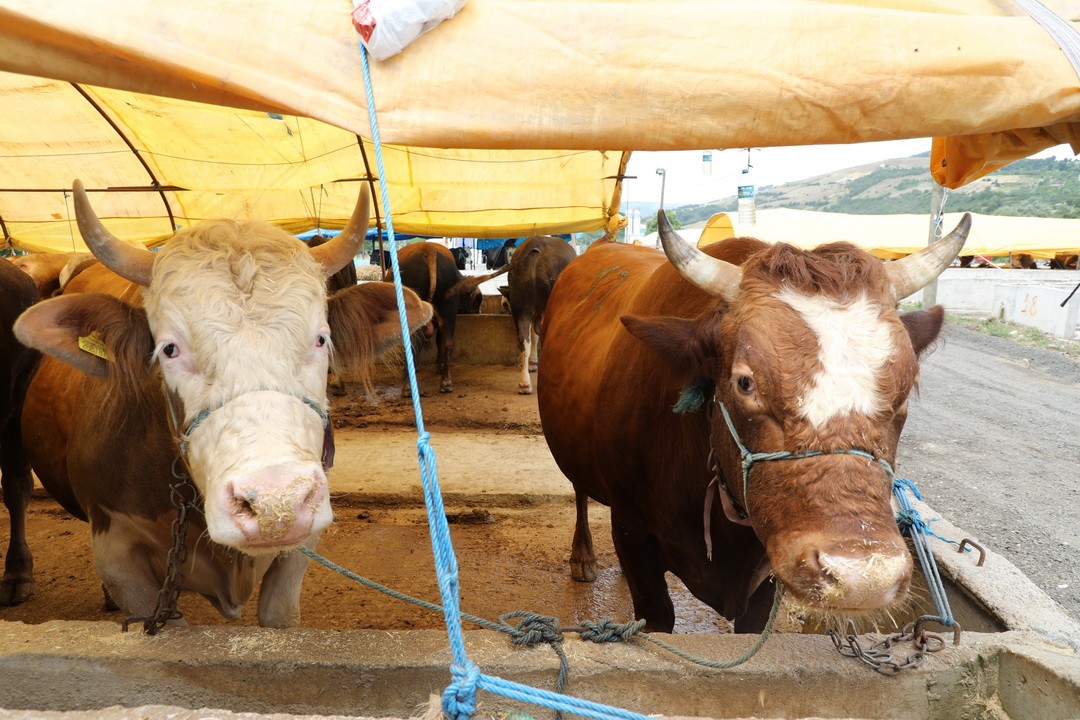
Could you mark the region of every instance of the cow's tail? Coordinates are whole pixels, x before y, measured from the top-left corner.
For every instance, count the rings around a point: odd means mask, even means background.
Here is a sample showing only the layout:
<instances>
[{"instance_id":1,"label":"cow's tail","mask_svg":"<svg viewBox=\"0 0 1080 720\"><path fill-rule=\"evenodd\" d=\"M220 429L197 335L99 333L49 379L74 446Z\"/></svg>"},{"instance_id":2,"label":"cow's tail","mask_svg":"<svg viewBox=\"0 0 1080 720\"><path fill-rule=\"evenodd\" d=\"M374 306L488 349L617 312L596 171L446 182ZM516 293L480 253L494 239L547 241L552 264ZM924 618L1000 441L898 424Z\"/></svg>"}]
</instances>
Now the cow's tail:
<instances>
[{"instance_id":1,"label":"cow's tail","mask_svg":"<svg viewBox=\"0 0 1080 720\"><path fill-rule=\"evenodd\" d=\"M437 253L432 246L425 255L427 255L429 284L429 291L426 299L430 304L435 296L437 281Z\"/></svg>"}]
</instances>

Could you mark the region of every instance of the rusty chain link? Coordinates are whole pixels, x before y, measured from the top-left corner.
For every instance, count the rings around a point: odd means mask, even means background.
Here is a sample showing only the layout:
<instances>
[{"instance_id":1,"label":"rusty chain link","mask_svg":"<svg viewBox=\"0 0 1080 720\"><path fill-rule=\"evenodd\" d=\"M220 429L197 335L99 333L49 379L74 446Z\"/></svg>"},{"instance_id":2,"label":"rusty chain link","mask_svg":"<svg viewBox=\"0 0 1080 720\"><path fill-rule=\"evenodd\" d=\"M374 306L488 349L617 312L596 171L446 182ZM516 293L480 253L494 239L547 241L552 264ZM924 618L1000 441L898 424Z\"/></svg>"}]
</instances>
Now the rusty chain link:
<instances>
[{"instance_id":1,"label":"rusty chain link","mask_svg":"<svg viewBox=\"0 0 1080 720\"><path fill-rule=\"evenodd\" d=\"M842 638L837 629L829 629L829 635L839 653L844 656L858 659L879 673L887 675L895 675L906 669L918 667L927 653L938 652L945 647L946 641L940 634L923 630L914 622L908 623L900 632L891 634L867 646L860 644L853 621L847 620L845 628L847 634ZM900 643L911 642L915 650L904 659L895 659L890 651Z\"/></svg>"},{"instance_id":2,"label":"rusty chain link","mask_svg":"<svg viewBox=\"0 0 1080 720\"><path fill-rule=\"evenodd\" d=\"M159 592L154 612L150 616L128 617L122 623L122 631L126 632L132 622L143 622L145 634L154 635L171 620L181 619L184 614L176 607L183 583L183 567L186 561L188 550L186 540L189 523L188 511L198 512L198 490L190 481L188 474L176 468L182 459L178 456L172 464L172 473L176 481L170 485L171 501L177 511L177 515L172 524L173 544L169 551L166 562L166 573L162 588Z\"/></svg>"}]
</instances>

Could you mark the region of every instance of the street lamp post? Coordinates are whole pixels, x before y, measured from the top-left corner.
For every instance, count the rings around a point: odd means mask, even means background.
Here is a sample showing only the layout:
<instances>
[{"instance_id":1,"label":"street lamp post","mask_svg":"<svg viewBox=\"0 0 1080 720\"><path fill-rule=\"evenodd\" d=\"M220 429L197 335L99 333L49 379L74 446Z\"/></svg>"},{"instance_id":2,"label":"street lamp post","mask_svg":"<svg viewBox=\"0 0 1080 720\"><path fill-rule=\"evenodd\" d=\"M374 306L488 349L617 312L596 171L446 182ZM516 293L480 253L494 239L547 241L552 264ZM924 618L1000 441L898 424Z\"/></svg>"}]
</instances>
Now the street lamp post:
<instances>
[{"instance_id":1,"label":"street lamp post","mask_svg":"<svg viewBox=\"0 0 1080 720\"><path fill-rule=\"evenodd\" d=\"M660 204L660 208L663 209L664 205L664 192L666 181L666 170L663 168L656 168L656 174L661 176L662 183L661 186Z\"/></svg>"}]
</instances>

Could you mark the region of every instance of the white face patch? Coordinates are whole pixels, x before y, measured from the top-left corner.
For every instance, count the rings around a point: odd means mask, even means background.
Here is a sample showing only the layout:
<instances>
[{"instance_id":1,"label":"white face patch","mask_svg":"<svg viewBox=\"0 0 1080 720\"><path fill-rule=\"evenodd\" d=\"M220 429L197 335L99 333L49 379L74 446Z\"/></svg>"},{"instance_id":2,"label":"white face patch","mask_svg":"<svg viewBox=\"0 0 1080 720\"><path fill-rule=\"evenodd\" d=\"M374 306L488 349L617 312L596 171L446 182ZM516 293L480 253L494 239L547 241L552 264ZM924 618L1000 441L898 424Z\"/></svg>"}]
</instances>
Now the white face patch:
<instances>
[{"instance_id":1,"label":"white face patch","mask_svg":"<svg viewBox=\"0 0 1080 720\"><path fill-rule=\"evenodd\" d=\"M871 303L864 296L846 305L829 298L805 295L785 289L773 295L797 311L817 337L821 369L801 393L800 413L815 427L819 427L835 416L854 413L873 414L881 410L884 403L881 396L877 379L883 368L895 351L890 326L880 318L880 307Z\"/></svg>"}]
</instances>

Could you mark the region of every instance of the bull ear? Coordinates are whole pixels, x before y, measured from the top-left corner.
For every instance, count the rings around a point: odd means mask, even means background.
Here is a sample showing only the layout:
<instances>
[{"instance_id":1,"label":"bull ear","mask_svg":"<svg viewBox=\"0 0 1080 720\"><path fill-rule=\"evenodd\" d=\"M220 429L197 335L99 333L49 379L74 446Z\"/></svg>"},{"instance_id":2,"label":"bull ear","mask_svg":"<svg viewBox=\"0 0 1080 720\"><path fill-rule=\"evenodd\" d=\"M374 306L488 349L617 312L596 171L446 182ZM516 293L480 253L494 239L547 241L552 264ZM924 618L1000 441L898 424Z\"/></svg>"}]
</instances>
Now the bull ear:
<instances>
[{"instance_id":1,"label":"bull ear","mask_svg":"<svg viewBox=\"0 0 1080 720\"><path fill-rule=\"evenodd\" d=\"M334 346L335 370L348 373L366 373L371 363L384 353L400 344L401 327L393 283L369 282L341 290L330 297L328 303L328 315ZM408 288L403 288L409 333L427 324L433 317L433 307Z\"/></svg>"},{"instance_id":2,"label":"bull ear","mask_svg":"<svg viewBox=\"0 0 1080 720\"><path fill-rule=\"evenodd\" d=\"M711 374L710 359L717 357L718 351L713 340L714 334L704 331L699 320L665 316L648 318L629 315L619 318L628 331L663 358L677 374Z\"/></svg>"},{"instance_id":3,"label":"bull ear","mask_svg":"<svg viewBox=\"0 0 1080 720\"><path fill-rule=\"evenodd\" d=\"M904 313L899 317L905 326L917 355L921 355L939 336L944 322L944 308L938 304L928 309Z\"/></svg>"},{"instance_id":4,"label":"bull ear","mask_svg":"<svg viewBox=\"0 0 1080 720\"><path fill-rule=\"evenodd\" d=\"M14 326L15 335L23 344L59 359L90 375L111 378L127 387L134 386L136 378L147 372L154 346L145 311L131 306L114 297L92 293L76 293L43 301L31 307L20 316Z\"/></svg>"}]
</instances>

